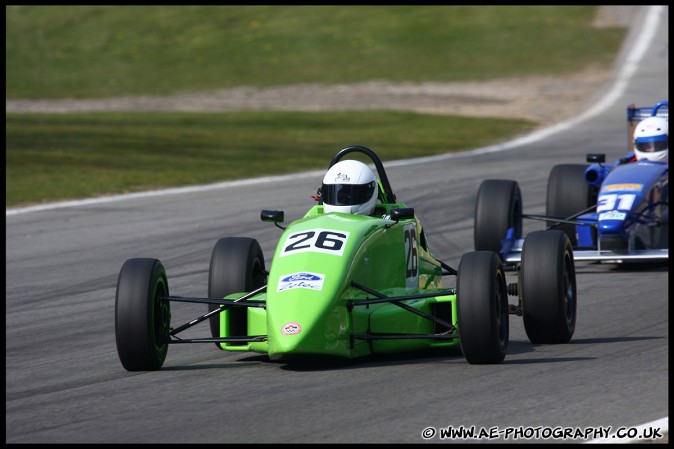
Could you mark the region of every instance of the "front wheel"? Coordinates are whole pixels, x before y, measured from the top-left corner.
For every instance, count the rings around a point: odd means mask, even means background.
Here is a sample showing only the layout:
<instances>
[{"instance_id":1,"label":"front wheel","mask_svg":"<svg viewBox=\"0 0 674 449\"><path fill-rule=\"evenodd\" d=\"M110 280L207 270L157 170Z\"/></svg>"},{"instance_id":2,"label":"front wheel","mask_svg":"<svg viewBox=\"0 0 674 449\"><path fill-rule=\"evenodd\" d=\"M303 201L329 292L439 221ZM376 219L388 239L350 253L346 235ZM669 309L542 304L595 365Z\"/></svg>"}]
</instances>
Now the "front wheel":
<instances>
[{"instance_id":1,"label":"front wheel","mask_svg":"<svg viewBox=\"0 0 674 449\"><path fill-rule=\"evenodd\" d=\"M221 299L233 293L249 292L265 285L266 281L266 274L263 253L257 240L247 237L228 237L219 239L214 248L212 253L209 270L208 298ZM230 322L234 327L231 331L233 335L245 335L246 308L232 308L229 313L235 316ZM220 320L221 314L217 314L209 318L211 333L214 338L220 338ZM219 305L208 305L209 311L217 310ZM223 349L220 344L216 343L217 348Z\"/></svg>"},{"instance_id":2,"label":"front wheel","mask_svg":"<svg viewBox=\"0 0 674 449\"><path fill-rule=\"evenodd\" d=\"M509 317L505 276L500 259L496 253L489 251L477 251L464 254L460 261L457 278L457 296L458 324L460 339L460 346L467 361L471 364L497 364L502 362L506 355L509 338Z\"/></svg>"},{"instance_id":3,"label":"front wheel","mask_svg":"<svg viewBox=\"0 0 674 449\"><path fill-rule=\"evenodd\" d=\"M527 335L532 343L537 344L552 343L567 343L571 339L575 329L577 302L575 268L572 247L569 238L562 230L544 230L530 233L526 238L523 245L520 278L524 327Z\"/></svg>"},{"instance_id":4,"label":"front wheel","mask_svg":"<svg viewBox=\"0 0 674 449\"><path fill-rule=\"evenodd\" d=\"M577 214L596 203L597 193L597 188L589 185L585 179L585 171L588 166L580 164L561 164L553 167L549 175L546 197L546 215L566 218ZM554 229L566 232L573 247L578 245L576 234L576 225L567 223L557 224L553 221L548 221L547 227L556 225ZM592 234L596 234L594 228Z\"/></svg>"},{"instance_id":5,"label":"front wheel","mask_svg":"<svg viewBox=\"0 0 674 449\"><path fill-rule=\"evenodd\" d=\"M118 277L115 307L115 332L118 355L124 368L129 371L147 371L160 369L167 355L170 326L170 302L161 298L169 295L168 283L165 269L159 260L148 258L132 258L124 263Z\"/></svg>"},{"instance_id":6,"label":"front wheel","mask_svg":"<svg viewBox=\"0 0 674 449\"><path fill-rule=\"evenodd\" d=\"M478 193L474 217L474 243L476 251L492 251L498 254L502 248L501 240L506 238L508 230L512 229L512 238L517 239L521 238L523 225L521 192L517 182L510 180L486 180L481 183Z\"/></svg>"}]
</instances>

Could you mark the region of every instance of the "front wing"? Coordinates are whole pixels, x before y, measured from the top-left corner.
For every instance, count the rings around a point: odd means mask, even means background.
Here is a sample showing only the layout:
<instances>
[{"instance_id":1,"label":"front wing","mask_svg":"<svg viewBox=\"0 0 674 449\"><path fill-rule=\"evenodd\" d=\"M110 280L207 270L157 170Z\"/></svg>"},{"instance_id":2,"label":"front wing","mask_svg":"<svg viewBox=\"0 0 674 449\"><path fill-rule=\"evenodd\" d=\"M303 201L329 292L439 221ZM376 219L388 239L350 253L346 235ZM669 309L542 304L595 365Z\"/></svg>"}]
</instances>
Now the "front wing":
<instances>
[{"instance_id":1,"label":"front wing","mask_svg":"<svg viewBox=\"0 0 674 449\"><path fill-rule=\"evenodd\" d=\"M626 262L649 261L655 262L668 260L668 249L633 250L628 252L624 252L598 249L574 249L573 253L575 261L593 261L616 262ZM524 238L514 240L511 244L504 245L504 250L502 254L503 261L509 263L517 263L521 262L522 249L524 241Z\"/></svg>"}]
</instances>

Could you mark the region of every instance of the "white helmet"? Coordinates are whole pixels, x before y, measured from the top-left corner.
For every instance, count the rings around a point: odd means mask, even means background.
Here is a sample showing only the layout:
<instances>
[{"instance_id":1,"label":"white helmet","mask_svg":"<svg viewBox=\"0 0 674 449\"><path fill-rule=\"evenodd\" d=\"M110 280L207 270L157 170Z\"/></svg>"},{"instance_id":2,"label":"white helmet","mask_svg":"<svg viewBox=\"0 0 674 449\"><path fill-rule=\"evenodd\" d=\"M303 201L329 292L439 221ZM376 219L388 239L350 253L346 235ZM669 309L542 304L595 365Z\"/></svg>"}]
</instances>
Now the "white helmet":
<instances>
[{"instance_id":1,"label":"white helmet","mask_svg":"<svg viewBox=\"0 0 674 449\"><path fill-rule=\"evenodd\" d=\"M324 177L321 192L321 198L323 202L325 212L339 212L363 215L370 215L377 201L378 192L376 178L372 170L364 163L354 160L343 160L330 167Z\"/></svg>"},{"instance_id":2,"label":"white helmet","mask_svg":"<svg viewBox=\"0 0 674 449\"><path fill-rule=\"evenodd\" d=\"M668 162L668 121L661 117L652 116L645 119L638 124L634 131L634 152L637 160L644 159L657 162Z\"/></svg>"}]
</instances>

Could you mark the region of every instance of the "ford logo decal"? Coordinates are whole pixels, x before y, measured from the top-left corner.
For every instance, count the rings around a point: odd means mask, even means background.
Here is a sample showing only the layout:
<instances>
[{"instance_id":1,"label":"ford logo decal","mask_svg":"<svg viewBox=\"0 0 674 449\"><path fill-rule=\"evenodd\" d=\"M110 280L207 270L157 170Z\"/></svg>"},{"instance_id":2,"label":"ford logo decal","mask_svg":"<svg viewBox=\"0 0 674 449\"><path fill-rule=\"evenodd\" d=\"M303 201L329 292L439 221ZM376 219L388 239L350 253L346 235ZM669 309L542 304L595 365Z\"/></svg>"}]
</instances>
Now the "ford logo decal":
<instances>
[{"instance_id":1,"label":"ford logo decal","mask_svg":"<svg viewBox=\"0 0 674 449\"><path fill-rule=\"evenodd\" d=\"M322 279L321 277L308 273L297 273L285 277L281 279L282 282L305 281L318 281Z\"/></svg>"}]
</instances>

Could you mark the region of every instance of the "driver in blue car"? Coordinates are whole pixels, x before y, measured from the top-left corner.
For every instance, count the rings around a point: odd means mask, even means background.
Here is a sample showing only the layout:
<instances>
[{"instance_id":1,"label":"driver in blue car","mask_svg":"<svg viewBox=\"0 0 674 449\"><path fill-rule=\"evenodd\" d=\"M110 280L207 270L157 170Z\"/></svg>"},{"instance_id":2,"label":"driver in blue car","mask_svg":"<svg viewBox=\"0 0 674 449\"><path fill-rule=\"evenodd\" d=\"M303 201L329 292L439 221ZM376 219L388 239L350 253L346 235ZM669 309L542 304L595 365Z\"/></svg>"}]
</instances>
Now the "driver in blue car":
<instances>
[{"instance_id":1,"label":"driver in blue car","mask_svg":"<svg viewBox=\"0 0 674 449\"><path fill-rule=\"evenodd\" d=\"M648 160L654 162L668 163L668 120L661 117L653 116L645 119L638 123L634 130L633 139L633 151L626 156L618 160L618 164L633 162L640 160Z\"/></svg>"},{"instance_id":2,"label":"driver in blue car","mask_svg":"<svg viewBox=\"0 0 674 449\"><path fill-rule=\"evenodd\" d=\"M371 215L374 211L378 196L377 180L373 171L364 163L354 160L345 160L335 163L325 174L320 192L320 198L323 203L325 213L338 212L362 215Z\"/></svg>"}]
</instances>

